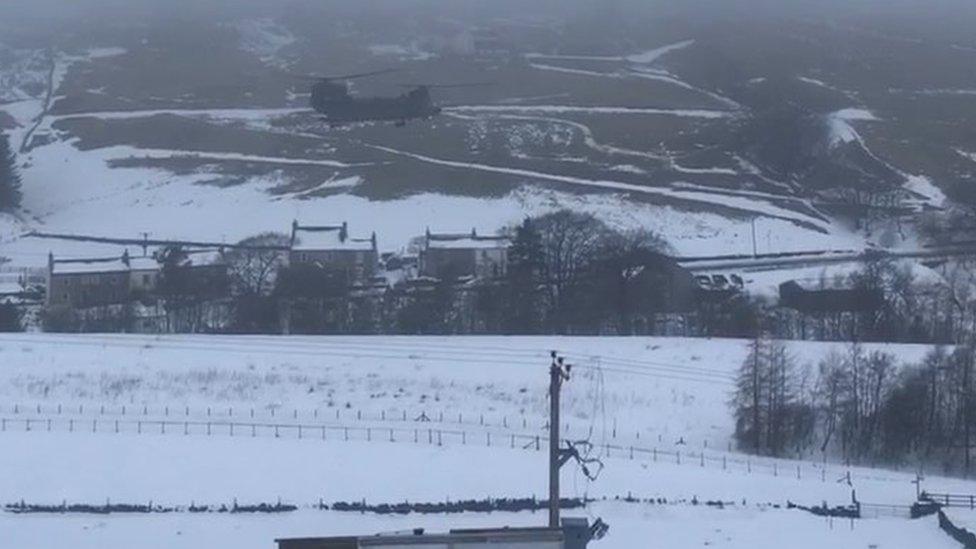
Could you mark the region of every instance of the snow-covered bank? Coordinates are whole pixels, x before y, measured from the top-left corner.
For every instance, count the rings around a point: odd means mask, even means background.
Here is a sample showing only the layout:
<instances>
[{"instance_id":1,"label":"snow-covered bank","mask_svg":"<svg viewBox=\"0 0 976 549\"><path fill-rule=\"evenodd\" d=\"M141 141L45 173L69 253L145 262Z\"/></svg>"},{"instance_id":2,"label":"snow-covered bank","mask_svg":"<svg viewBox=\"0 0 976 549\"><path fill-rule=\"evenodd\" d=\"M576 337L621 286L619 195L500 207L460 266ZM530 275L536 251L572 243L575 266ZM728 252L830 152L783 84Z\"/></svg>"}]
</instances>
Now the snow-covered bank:
<instances>
[{"instance_id":1,"label":"snow-covered bank","mask_svg":"<svg viewBox=\"0 0 976 549\"><path fill-rule=\"evenodd\" d=\"M0 407L0 445L0 502L59 503L152 502L162 505L219 504L284 501L301 509L285 515L20 516L0 514L5 536L42 549L70 540L73 548L102 547L148 537L160 547L194 549L213 540L241 540L235 547L269 547L275 537L364 533L422 527L433 531L459 527L539 524L542 513L385 517L310 510L318 501L416 502L467 499L545 496L545 448L510 444L507 436L487 437L503 421L544 435L548 350L557 348L576 366L562 396L567 435L592 439L606 466L596 482L587 482L572 465L562 470L563 495L608 499L567 515L601 516L611 524L611 535L593 548L632 549L652 538L680 547L704 544L743 549L778 540L792 547L819 549L824 546L949 547L932 520L868 519L841 528L801 511L776 508L790 500L810 505L848 503L851 486L836 481L849 471L861 502L907 505L914 498L913 472L883 471L830 464L753 459L751 467L723 449L732 425L726 405L732 374L747 354L747 341L668 338L462 337L243 337L14 334L0 337L0 397L5 402L40 403L53 428L37 419L29 431L24 428L37 409ZM282 422L291 421L290 409L319 410L352 420L360 414L410 414L393 441L375 420L370 440L333 429L324 441L317 429L300 439L294 429L228 432L222 418L214 418L212 437L199 421L191 428L149 429L164 405L177 416L185 405L238 409L243 421L265 422L270 410L278 410ZM802 362L815 362L840 344L793 342L788 347ZM928 475L923 488L934 491L972 492L974 483ZM467 440L410 437L409 430L469 429ZM880 346L907 362L920 360L929 347L913 345ZM440 423L440 414L487 418L458 428ZM115 432L115 416L102 415L101 405L114 414L122 404L131 410ZM661 453L621 451L621 443L660 447ZM67 404L81 404L94 415L83 421L68 411ZM132 429L144 406L154 413L139 432ZM664 498L668 503L623 503L614 498ZM723 510L691 503L717 499L729 503ZM786 543L802 530L803 542ZM261 418L250 419L247 408L256 409Z\"/></svg>"},{"instance_id":2,"label":"snow-covered bank","mask_svg":"<svg viewBox=\"0 0 976 549\"><path fill-rule=\"evenodd\" d=\"M582 369L576 380L565 388L564 407L573 432L586 432L597 421L629 426L618 435L671 445L680 439L696 447L727 448L734 427L727 406L732 377L747 354L747 341L672 338L524 337L351 337L48 335L0 335L0 397L10 404L77 405L107 404L134 407L235 406L241 409L300 409L304 417L314 408L330 415L340 407L344 419L359 411L374 418L384 412L398 419L404 411L409 418L484 414L489 423L517 425L527 418L529 427L538 429L547 414L545 368L551 348L561 351ZM789 347L800 364L814 364L842 344L790 342ZM882 348L896 354L902 363L918 363L930 348L922 345L869 346L868 350ZM600 410L593 409L595 395L602 395Z\"/></svg>"},{"instance_id":3,"label":"snow-covered bank","mask_svg":"<svg viewBox=\"0 0 976 549\"><path fill-rule=\"evenodd\" d=\"M577 186L668 198L681 202L705 204L738 210L744 215L761 215L791 221L808 228L830 234L832 228L831 223L826 219L814 217L778 206L772 203L727 196L721 196L708 192L697 192L611 181L592 179L477 163L455 161L427 156L376 145L370 145L374 149L431 164L520 177L530 180L552 181Z\"/></svg>"},{"instance_id":4,"label":"snow-covered bank","mask_svg":"<svg viewBox=\"0 0 976 549\"><path fill-rule=\"evenodd\" d=\"M458 516L381 516L312 511L301 511L286 515L260 516L226 515L176 515L88 517L37 516L23 517L0 515L0 526L12 547L30 547L34 549L61 549L69 539L73 549L100 549L132 546L135 539L143 549L194 549L229 546L239 549L270 549L275 538L333 535L358 535L423 528L430 533L456 528L489 528L503 526L538 526L546 519L543 513L500 513L488 515L466 514ZM724 549L754 549L758 547L789 547L794 549L853 548L957 549L958 544L940 532L933 517L912 522L894 519L860 521L852 525L829 521L800 512L774 509L722 510L699 506L653 506L608 502L595 504L590 512L610 522L611 530L607 537L590 545L591 549L633 549L656 546L682 548L709 546ZM572 512L568 516L583 516Z\"/></svg>"}]
</instances>

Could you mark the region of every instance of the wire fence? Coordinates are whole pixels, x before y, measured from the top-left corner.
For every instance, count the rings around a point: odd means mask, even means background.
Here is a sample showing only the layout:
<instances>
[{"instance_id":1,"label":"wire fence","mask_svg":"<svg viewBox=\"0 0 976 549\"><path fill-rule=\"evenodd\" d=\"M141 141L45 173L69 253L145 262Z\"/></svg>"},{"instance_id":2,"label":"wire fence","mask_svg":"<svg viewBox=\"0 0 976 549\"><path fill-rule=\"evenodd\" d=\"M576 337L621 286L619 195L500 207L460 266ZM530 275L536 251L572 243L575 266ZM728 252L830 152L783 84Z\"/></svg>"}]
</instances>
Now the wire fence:
<instances>
[{"instance_id":1,"label":"wire fence","mask_svg":"<svg viewBox=\"0 0 976 549\"><path fill-rule=\"evenodd\" d=\"M394 426L367 426L350 423L338 424L263 421L244 418L237 420L223 418L197 419L188 418L114 417L95 416L90 417L40 416L33 415L0 416L0 433L15 432L139 435L152 435L262 438L350 442L403 443L436 446L467 446L497 448L537 452L548 450L547 436L543 434L499 433L488 430L466 430L434 425ZM801 481L832 482L852 482L866 479L902 482L906 479L858 473L849 469L821 463L766 459L740 455L712 454L703 450L699 451L607 443L590 447L590 454L598 454L601 459L624 460L669 464L747 474L765 475Z\"/></svg>"},{"instance_id":2,"label":"wire fence","mask_svg":"<svg viewBox=\"0 0 976 549\"><path fill-rule=\"evenodd\" d=\"M976 510L976 495L968 494L960 494L938 493L922 492L919 499L930 501L938 504L943 507L948 507L967 508L971 510Z\"/></svg>"},{"instance_id":3,"label":"wire fence","mask_svg":"<svg viewBox=\"0 0 976 549\"><path fill-rule=\"evenodd\" d=\"M83 421L113 419L182 424L234 424L238 430L241 425L278 425L280 433L284 429L308 431L321 428L332 429L342 427L369 433L385 430L406 433L430 431L442 433L442 440L449 433L464 433L462 443L482 437L489 431L496 441L508 438L532 440L538 435L547 440L549 426L545 418L476 412L450 412L425 408L372 411L342 407L298 409L275 406L260 407L233 405L154 405L71 403L0 404L0 416L16 419L76 418ZM699 465L724 468L737 467L751 473L755 468L776 476L790 475L791 470L800 479L821 475L822 481L847 479L847 471L857 471L858 479L905 482L907 473L870 468L852 467L850 463L830 463L825 456L795 455L790 458L751 456L735 452L730 439L722 442L673 435L653 434L639 430L618 429L616 419L611 419L600 437L592 431L592 424L581 425L569 421L561 425L561 435L568 440L592 442L599 439L596 449L611 457L650 456L652 460L662 457L673 458L676 464L698 459ZM911 469L912 476L919 471Z\"/></svg>"},{"instance_id":4,"label":"wire fence","mask_svg":"<svg viewBox=\"0 0 976 549\"><path fill-rule=\"evenodd\" d=\"M859 503L860 518L898 518L909 519L913 518L911 505L886 504L870 503Z\"/></svg>"},{"instance_id":5,"label":"wire fence","mask_svg":"<svg viewBox=\"0 0 976 549\"><path fill-rule=\"evenodd\" d=\"M40 417L54 416L63 417L135 417L159 419L177 418L215 420L222 419L231 421L258 420L284 424L290 422L339 422L432 424L516 432L548 434L549 425L546 418L492 413L451 412L426 408L377 410L353 409L339 406L324 408L286 408L277 406L203 405L190 406L72 403L0 404L0 415ZM733 450L731 440L694 439L686 436L651 432L650 430L617 428L618 421L615 417L609 421L605 435L606 440L643 441L662 445L670 443L681 446L728 452ZM594 436L591 421L584 424L568 421L560 425L563 435L590 438Z\"/></svg>"}]
</instances>

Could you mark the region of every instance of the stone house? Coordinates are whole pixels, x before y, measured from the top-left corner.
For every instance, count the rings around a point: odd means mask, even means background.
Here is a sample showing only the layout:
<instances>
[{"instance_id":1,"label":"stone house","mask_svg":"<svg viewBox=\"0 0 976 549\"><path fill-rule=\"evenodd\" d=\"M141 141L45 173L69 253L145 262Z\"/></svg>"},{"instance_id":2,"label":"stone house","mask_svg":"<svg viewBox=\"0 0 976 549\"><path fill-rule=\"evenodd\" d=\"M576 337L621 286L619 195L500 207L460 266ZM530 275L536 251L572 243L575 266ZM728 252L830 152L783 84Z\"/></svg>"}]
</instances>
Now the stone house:
<instances>
[{"instance_id":1,"label":"stone house","mask_svg":"<svg viewBox=\"0 0 976 549\"><path fill-rule=\"evenodd\" d=\"M79 309L128 302L135 294L152 292L158 282L160 267L153 257L131 257L127 251L118 257L79 259L55 259L53 254L49 254L47 279L46 306L51 307L64 306Z\"/></svg>"},{"instance_id":2,"label":"stone house","mask_svg":"<svg viewBox=\"0 0 976 549\"><path fill-rule=\"evenodd\" d=\"M510 238L503 236L479 236L474 228L470 233L432 233L427 229L419 256L419 269L421 276L437 278L450 277L460 278L464 277L491 278L504 276L507 272Z\"/></svg>"},{"instance_id":3,"label":"stone house","mask_svg":"<svg viewBox=\"0 0 976 549\"><path fill-rule=\"evenodd\" d=\"M353 237L349 234L348 225L345 221L341 225L323 226L302 226L295 220L292 225L289 255L289 265L313 264L328 268L336 268L345 272L349 282L356 284L363 284L368 282L377 274L379 266L379 257L375 231L369 238Z\"/></svg>"}]
</instances>

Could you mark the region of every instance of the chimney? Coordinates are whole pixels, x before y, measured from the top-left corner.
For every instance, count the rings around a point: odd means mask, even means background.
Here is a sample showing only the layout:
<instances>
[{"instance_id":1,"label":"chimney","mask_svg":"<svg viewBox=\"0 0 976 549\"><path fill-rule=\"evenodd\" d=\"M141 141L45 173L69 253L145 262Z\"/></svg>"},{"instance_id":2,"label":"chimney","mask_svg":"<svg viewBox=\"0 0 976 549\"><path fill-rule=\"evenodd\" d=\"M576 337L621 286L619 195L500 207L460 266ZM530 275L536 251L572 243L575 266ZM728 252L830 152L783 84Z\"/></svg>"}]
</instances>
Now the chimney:
<instances>
[{"instance_id":1,"label":"chimney","mask_svg":"<svg viewBox=\"0 0 976 549\"><path fill-rule=\"evenodd\" d=\"M371 242L373 250L374 251L378 250L377 249L377 240L376 233L374 230L371 235Z\"/></svg>"},{"instance_id":2,"label":"chimney","mask_svg":"<svg viewBox=\"0 0 976 549\"><path fill-rule=\"evenodd\" d=\"M471 237L473 238L477 238L476 228L473 227L471 231Z\"/></svg>"},{"instance_id":3,"label":"chimney","mask_svg":"<svg viewBox=\"0 0 976 549\"><path fill-rule=\"evenodd\" d=\"M297 220L293 219L291 230L291 243L292 247L295 243L296 239L296 234L299 226Z\"/></svg>"},{"instance_id":4,"label":"chimney","mask_svg":"<svg viewBox=\"0 0 976 549\"><path fill-rule=\"evenodd\" d=\"M340 238L340 242L344 243L348 237L348 225L346 221L343 221L340 231L339 238Z\"/></svg>"},{"instance_id":5,"label":"chimney","mask_svg":"<svg viewBox=\"0 0 976 549\"><path fill-rule=\"evenodd\" d=\"M130 264L130 257L127 249L124 250L121 260L127 266L131 265Z\"/></svg>"},{"instance_id":6,"label":"chimney","mask_svg":"<svg viewBox=\"0 0 976 549\"><path fill-rule=\"evenodd\" d=\"M52 280L53 276L54 262L54 258L53 253L49 251L48 260L48 272L46 281L47 289L45 293L45 305L51 305L51 298L53 291Z\"/></svg>"}]
</instances>

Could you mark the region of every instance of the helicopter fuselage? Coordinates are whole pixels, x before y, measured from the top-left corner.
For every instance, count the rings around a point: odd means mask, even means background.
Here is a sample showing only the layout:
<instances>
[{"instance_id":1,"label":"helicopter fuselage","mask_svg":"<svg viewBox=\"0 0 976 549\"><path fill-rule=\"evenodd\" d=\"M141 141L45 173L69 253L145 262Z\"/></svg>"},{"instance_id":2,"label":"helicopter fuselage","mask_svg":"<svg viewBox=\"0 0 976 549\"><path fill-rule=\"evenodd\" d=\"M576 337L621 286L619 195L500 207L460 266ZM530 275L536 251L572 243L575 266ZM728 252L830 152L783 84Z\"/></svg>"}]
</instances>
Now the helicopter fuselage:
<instances>
[{"instance_id":1,"label":"helicopter fuselage","mask_svg":"<svg viewBox=\"0 0 976 549\"><path fill-rule=\"evenodd\" d=\"M312 87L311 105L314 110L322 115L330 124L338 124L369 121L393 121L402 123L408 120L428 118L440 113L441 109L433 104L427 87L419 87L401 95L390 97L356 97L349 94L346 87L329 82L321 82Z\"/></svg>"}]
</instances>

